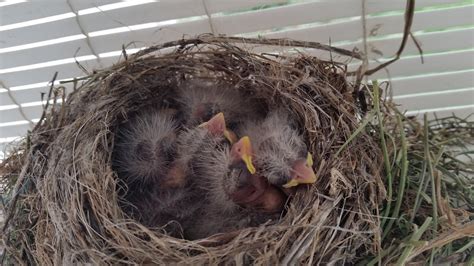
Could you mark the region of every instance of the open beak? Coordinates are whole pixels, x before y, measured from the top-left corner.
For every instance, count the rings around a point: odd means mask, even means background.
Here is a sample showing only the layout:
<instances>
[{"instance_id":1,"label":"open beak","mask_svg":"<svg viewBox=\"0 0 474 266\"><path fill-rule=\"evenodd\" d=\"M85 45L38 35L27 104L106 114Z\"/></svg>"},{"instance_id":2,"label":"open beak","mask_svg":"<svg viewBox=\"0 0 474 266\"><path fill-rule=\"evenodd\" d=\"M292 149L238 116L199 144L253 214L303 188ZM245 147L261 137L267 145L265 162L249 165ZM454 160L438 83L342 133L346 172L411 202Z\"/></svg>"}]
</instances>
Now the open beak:
<instances>
[{"instance_id":1,"label":"open beak","mask_svg":"<svg viewBox=\"0 0 474 266\"><path fill-rule=\"evenodd\" d=\"M210 133L217 136L222 135L232 144L236 142L237 141L237 137L235 133L230 130L227 129L226 126L224 114L221 112L211 118L210 120L199 125L199 127L203 127L208 129Z\"/></svg>"},{"instance_id":2,"label":"open beak","mask_svg":"<svg viewBox=\"0 0 474 266\"><path fill-rule=\"evenodd\" d=\"M289 188L292 187L297 186L300 184L308 184L315 183L317 179L313 169L312 167L313 165L313 161L311 153L308 152L306 160L305 159L299 160L294 164L293 169L293 173L289 182L282 186L285 188Z\"/></svg>"},{"instance_id":3,"label":"open beak","mask_svg":"<svg viewBox=\"0 0 474 266\"><path fill-rule=\"evenodd\" d=\"M250 139L248 136L244 136L237 142L233 145L232 149L232 153L234 157L234 160L242 160L245 164L248 170L251 174L255 174L256 170L253 164L252 159L252 155L253 153L251 144Z\"/></svg>"}]
</instances>

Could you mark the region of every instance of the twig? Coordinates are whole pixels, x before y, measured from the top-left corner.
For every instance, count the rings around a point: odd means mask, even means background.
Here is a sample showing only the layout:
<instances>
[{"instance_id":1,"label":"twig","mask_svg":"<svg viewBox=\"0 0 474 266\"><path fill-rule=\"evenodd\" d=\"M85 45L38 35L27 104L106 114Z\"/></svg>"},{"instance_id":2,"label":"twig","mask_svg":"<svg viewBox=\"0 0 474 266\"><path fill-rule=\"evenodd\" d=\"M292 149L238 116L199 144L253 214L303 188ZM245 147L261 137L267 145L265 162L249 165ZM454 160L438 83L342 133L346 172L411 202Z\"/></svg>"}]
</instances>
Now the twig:
<instances>
[{"instance_id":1,"label":"twig","mask_svg":"<svg viewBox=\"0 0 474 266\"><path fill-rule=\"evenodd\" d=\"M367 17L366 10L366 0L362 0L362 22L363 40L363 44L364 52L363 61L361 65L358 69L357 72L357 76L354 87L355 89L354 93L357 94L359 91L361 86L360 85L362 81L363 77L367 77L367 75L363 75L361 74L366 72L369 65L368 58L368 54L367 33L367 25L366 21ZM367 84L367 79L366 82Z\"/></svg>"},{"instance_id":2,"label":"twig","mask_svg":"<svg viewBox=\"0 0 474 266\"><path fill-rule=\"evenodd\" d=\"M58 74L58 72L55 72L55 73L50 83L51 83L50 87L46 101L41 117L38 122L33 129L33 131L37 131L35 130L40 126L42 122L45 118L47 113L47 110L49 105L49 101L51 97L53 89L54 89L54 84Z\"/></svg>"},{"instance_id":3,"label":"twig","mask_svg":"<svg viewBox=\"0 0 474 266\"><path fill-rule=\"evenodd\" d=\"M214 26L212 20L211 14L208 9L207 5L206 0L202 0L202 4L205 11L206 15L208 18L209 25L212 33L214 35L216 35L215 27Z\"/></svg>"},{"instance_id":4,"label":"twig","mask_svg":"<svg viewBox=\"0 0 474 266\"><path fill-rule=\"evenodd\" d=\"M31 126L34 125L34 122L26 116L26 115L21 105L16 99L11 92L11 89L2 82L4 81L0 81L0 86L2 86L5 90L6 88L9 97L14 104L18 106L18 110L19 110L21 116L27 121L28 121Z\"/></svg>"},{"instance_id":5,"label":"twig","mask_svg":"<svg viewBox=\"0 0 474 266\"><path fill-rule=\"evenodd\" d=\"M222 42L231 43L259 44L264 45L269 45L291 47L295 47L312 48L316 49L329 51L361 60L364 59L359 53L340 48L334 47L316 42L302 41L298 41L286 39L266 39L262 38L260 39L237 37L219 37L211 35L201 35L200 37L191 39L183 39L181 40L168 42L141 50L141 51L134 54L134 56L139 57L146 55L152 52L160 50L165 48L178 46L197 45L204 43L218 43Z\"/></svg>"},{"instance_id":6,"label":"twig","mask_svg":"<svg viewBox=\"0 0 474 266\"><path fill-rule=\"evenodd\" d=\"M82 34L86 37L85 40L91 52L95 57L96 55L96 59L100 67L103 68L103 66L100 58L93 47L89 36L85 30L81 22L80 21L78 12L76 10L71 3L71 1L70 0L66 0L67 4L69 7L71 12L75 14L75 19L78 26ZM78 63L77 60L76 63Z\"/></svg>"},{"instance_id":7,"label":"twig","mask_svg":"<svg viewBox=\"0 0 474 266\"><path fill-rule=\"evenodd\" d=\"M394 58L372 69L363 72L363 75L371 75L381 69L386 67L399 59L406 45L409 35L410 37L411 28L415 11L415 0L407 0L407 4L405 12L405 21L403 38L399 48Z\"/></svg>"},{"instance_id":8,"label":"twig","mask_svg":"<svg viewBox=\"0 0 474 266\"><path fill-rule=\"evenodd\" d=\"M415 44L416 48L417 48L420 55L421 63L424 64L423 49L422 51L421 45L413 34L414 33L410 32L410 36Z\"/></svg>"}]
</instances>

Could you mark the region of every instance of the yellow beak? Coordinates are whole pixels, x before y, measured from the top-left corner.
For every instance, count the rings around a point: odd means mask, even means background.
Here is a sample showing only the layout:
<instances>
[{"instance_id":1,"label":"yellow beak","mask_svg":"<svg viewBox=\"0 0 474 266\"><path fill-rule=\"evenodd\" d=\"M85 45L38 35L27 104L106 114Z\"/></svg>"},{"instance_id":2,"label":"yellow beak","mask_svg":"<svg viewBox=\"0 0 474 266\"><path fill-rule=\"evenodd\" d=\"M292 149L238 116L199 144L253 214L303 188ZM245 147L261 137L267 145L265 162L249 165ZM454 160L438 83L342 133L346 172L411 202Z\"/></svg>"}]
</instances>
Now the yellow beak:
<instances>
[{"instance_id":1,"label":"yellow beak","mask_svg":"<svg viewBox=\"0 0 474 266\"><path fill-rule=\"evenodd\" d=\"M299 181L295 179L291 179L289 182L283 185L284 188L288 188L297 186L301 183L297 182Z\"/></svg>"},{"instance_id":2,"label":"yellow beak","mask_svg":"<svg viewBox=\"0 0 474 266\"><path fill-rule=\"evenodd\" d=\"M225 138L231 143L229 144L235 144L233 143L237 142L237 138L236 134L232 131L228 129L225 129L224 134Z\"/></svg>"},{"instance_id":3,"label":"yellow beak","mask_svg":"<svg viewBox=\"0 0 474 266\"><path fill-rule=\"evenodd\" d=\"M294 173L289 182L283 185L284 188L288 188L292 187L297 186L300 184L308 184L315 183L317 179L313 169L312 170L313 162L312 155L308 152L306 160L301 160L296 163L295 164L293 168Z\"/></svg>"},{"instance_id":4,"label":"yellow beak","mask_svg":"<svg viewBox=\"0 0 474 266\"><path fill-rule=\"evenodd\" d=\"M241 142L242 146L241 147L241 158L245 163L247 168L251 174L254 174L256 171L256 169L252 161L252 148L250 140L251 139L247 136L245 136L241 138L239 142Z\"/></svg>"},{"instance_id":5,"label":"yellow beak","mask_svg":"<svg viewBox=\"0 0 474 266\"><path fill-rule=\"evenodd\" d=\"M306 161L308 166L311 167L313 166L313 161L312 154L309 152L308 151Z\"/></svg>"}]
</instances>

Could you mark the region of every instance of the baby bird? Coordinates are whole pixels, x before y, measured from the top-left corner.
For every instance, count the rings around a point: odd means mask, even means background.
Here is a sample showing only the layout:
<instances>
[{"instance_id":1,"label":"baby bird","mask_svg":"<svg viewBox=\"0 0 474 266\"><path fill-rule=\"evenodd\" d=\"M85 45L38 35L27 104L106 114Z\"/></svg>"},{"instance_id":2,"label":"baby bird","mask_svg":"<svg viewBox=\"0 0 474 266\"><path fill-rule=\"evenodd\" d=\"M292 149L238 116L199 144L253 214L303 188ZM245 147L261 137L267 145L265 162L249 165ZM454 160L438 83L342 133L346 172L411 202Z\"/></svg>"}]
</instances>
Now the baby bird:
<instances>
[{"instance_id":1,"label":"baby bird","mask_svg":"<svg viewBox=\"0 0 474 266\"><path fill-rule=\"evenodd\" d=\"M196 158L201 152L202 147L211 147L224 144L226 142L232 143L236 141L236 137L234 133L227 129L223 113L218 113L208 121L203 123L198 126L191 129L184 130L179 136L176 146L176 157L167 175L166 183L175 183L181 186L195 176L194 167Z\"/></svg>"},{"instance_id":2,"label":"baby bird","mask_svg":"<svg viewBox=\"0 0 474 266\"><path fill-rule=\"evenodd\" d=\"M283 110L276 110L269 113L265 119L261 120L249 120L240 128L239 133L248 136L252 139L254 150L254 163L257 167L258 173L267 178L270 183L279 186L287 188L301 184L314 183L316 180L316 176L312 167L313 163L311 154L308 152L302 136L294 126L289 114Z\"/></svg>"},{"instance_id":3,"label":"baby bird","mask_svg":"<svg viewBox=\"0 0 474 266\"><path fill-rule=\"evenodd\" d=\"M148 108L132 116L130 120L118 128L114 147L112 164L127 191L119 190L128 203L123 206L124 210L130 215L144 224L150 227L165 226L165 230L171 235L179 236L180 232L179 223L169 221L178 221L192 212L192 208L182 205L191 200L192 195L187 187L175 185L178 181L171 182L167 175L172 161L175 155L177 133L179 126L173 110ZM180 212L176 210L185 210L189 213ZM166 226L168 223L173 226Z\"/></svg>"},{"instance_id":4,"label":"baby bird","mask_svg":"<svg viewBox=\"0 0 474 266\"><path fill-rule=\"evenodd\" d=\"M187 125L191 127L206 121L216 114L222 111L226 116L228 124L229 123L228 127L233 128L235 124L239 123L254 115L259 114L255 102L244 96L239 90L230 88L225 88L210 82L200 79L185 81L178 89L178 96L176 100L180 106L183 118Z\"/></svg>"},{"instance_id":5,"label":"baby bird","mask_svg":"<svg viewBox=\"0 0 474 266\"><path fill-rule=\"evenodd\" d=\"M113 152L113 166L121 178L125 180L128 185L137 183L142 184L146 184L152 182L160 182L164 177L168 171L169 165L175 154L175 145L179 126L172 111L164 109L164 110L148 108L147 109L135 115L127 122L119 127L118 130Z\"/></svg>"},{"instance_id":6,"label":"baby bird","mask_svg":"<svg viewBox=\"0 0 474 266\"><path fill-rule=\"evenodd\" d=\"M252 201L252 198L258 197L263 192L264 186L254 180L252 176L255 172L251 157L251 149L249 137L244 137L231 146L229 143L208 143L202 146L194 161L194 168L196 172L196 178L199 178L198 184L203 191L206 191L206 195L210 206L222 212L231 212L239 208L238 201L244 202L245 200Z\"/></svg>"},{"instance_id":7,"label":"baby bird","mask_svg":"<svg viewBox=\"0 0 474 266\"><path fill-rule=\"evenodd\" d=\"M193 239L202 238L214 234L238 229L263 223L273 217L272 215L280 211L284 205L285 197L282 192L268 184L267 180L255 175L255 168L252 163L252 149L249 137L243 137L231 146L227 143L214 143L210 142L203 146L193 161L198 187L205 193L206 203L198 214L187 232L188 238Z\"/></svg>"},{"instance_id":8,"label":"baby bird","mask_svg":"<svg viewBox=\"0 0 474 266\"><path fill-rule=\"evenodd\" d=\"M264 177L255 174L256 170L252 162L252 145L248 136L244 136L237 142L233 144L229 150L228 146L218 147L220 148L204 147L201 156L206 159L202 161L199 160L198 172L206 182L204 189L208 188L208 194L211 204L215 205L220 212L234 211L240 207L249 208L264 212L275 212L280 211L284 203L284 196L278 189L270 185Z\"/></svg>"}]
</instances>

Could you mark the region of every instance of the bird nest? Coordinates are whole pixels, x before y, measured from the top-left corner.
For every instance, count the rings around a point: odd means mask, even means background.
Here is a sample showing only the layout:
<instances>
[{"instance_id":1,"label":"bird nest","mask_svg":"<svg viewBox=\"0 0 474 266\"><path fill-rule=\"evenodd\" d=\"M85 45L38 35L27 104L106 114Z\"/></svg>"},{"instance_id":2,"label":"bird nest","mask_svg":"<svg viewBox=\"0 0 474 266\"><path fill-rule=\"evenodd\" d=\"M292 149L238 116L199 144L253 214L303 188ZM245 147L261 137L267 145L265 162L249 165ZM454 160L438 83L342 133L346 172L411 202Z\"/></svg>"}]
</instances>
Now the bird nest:
<instances>
[{"instance_id":1,"label":"bird nest","mask_svg":"<svg viewBox=\"0 0 474 266\"><path fill-rule=\"evenodd\" d=\"M205 37L160 45L143 50L108 69L97 71L84 79L81 85L65 98L61 87L53 88L50 93L52 101L38 124L2 165L2 178L15 183L14 194L9 204L10 212L4 227L7 259L11 262L35 263L40 265L82 263L146 263L169 264L173 263L198 264L231 263L239 264L334 263L354 262L378 253L381 242L378 209L385 199L386 191L381 178L383 169L383 154L374 130L361 131L354 137L369 104L362 101L354 85L348 82L345 65L298 53L284 56L264 55L243 49L238 39L210 38ZM259 225L214 235L204 239L188 240L169 236L159 228L149 228L132 217L122 209L118 177L112 166L112 155L117 127L132 114L150 106L168 105L173 92L183 80L204 79L220 86L240 90L250 98L259 102L264 112L278 108L286 109L295 119L304 136L308 148L314 158L314 169L318 179L315 184L298 186L295 193L290 196L281 215L276 219ZM314 48L326 49L328 53L351 55L351 52L306 43ZM252 40L256 43L270 44L263 40Z\"/></svg>"}]
</instances>

